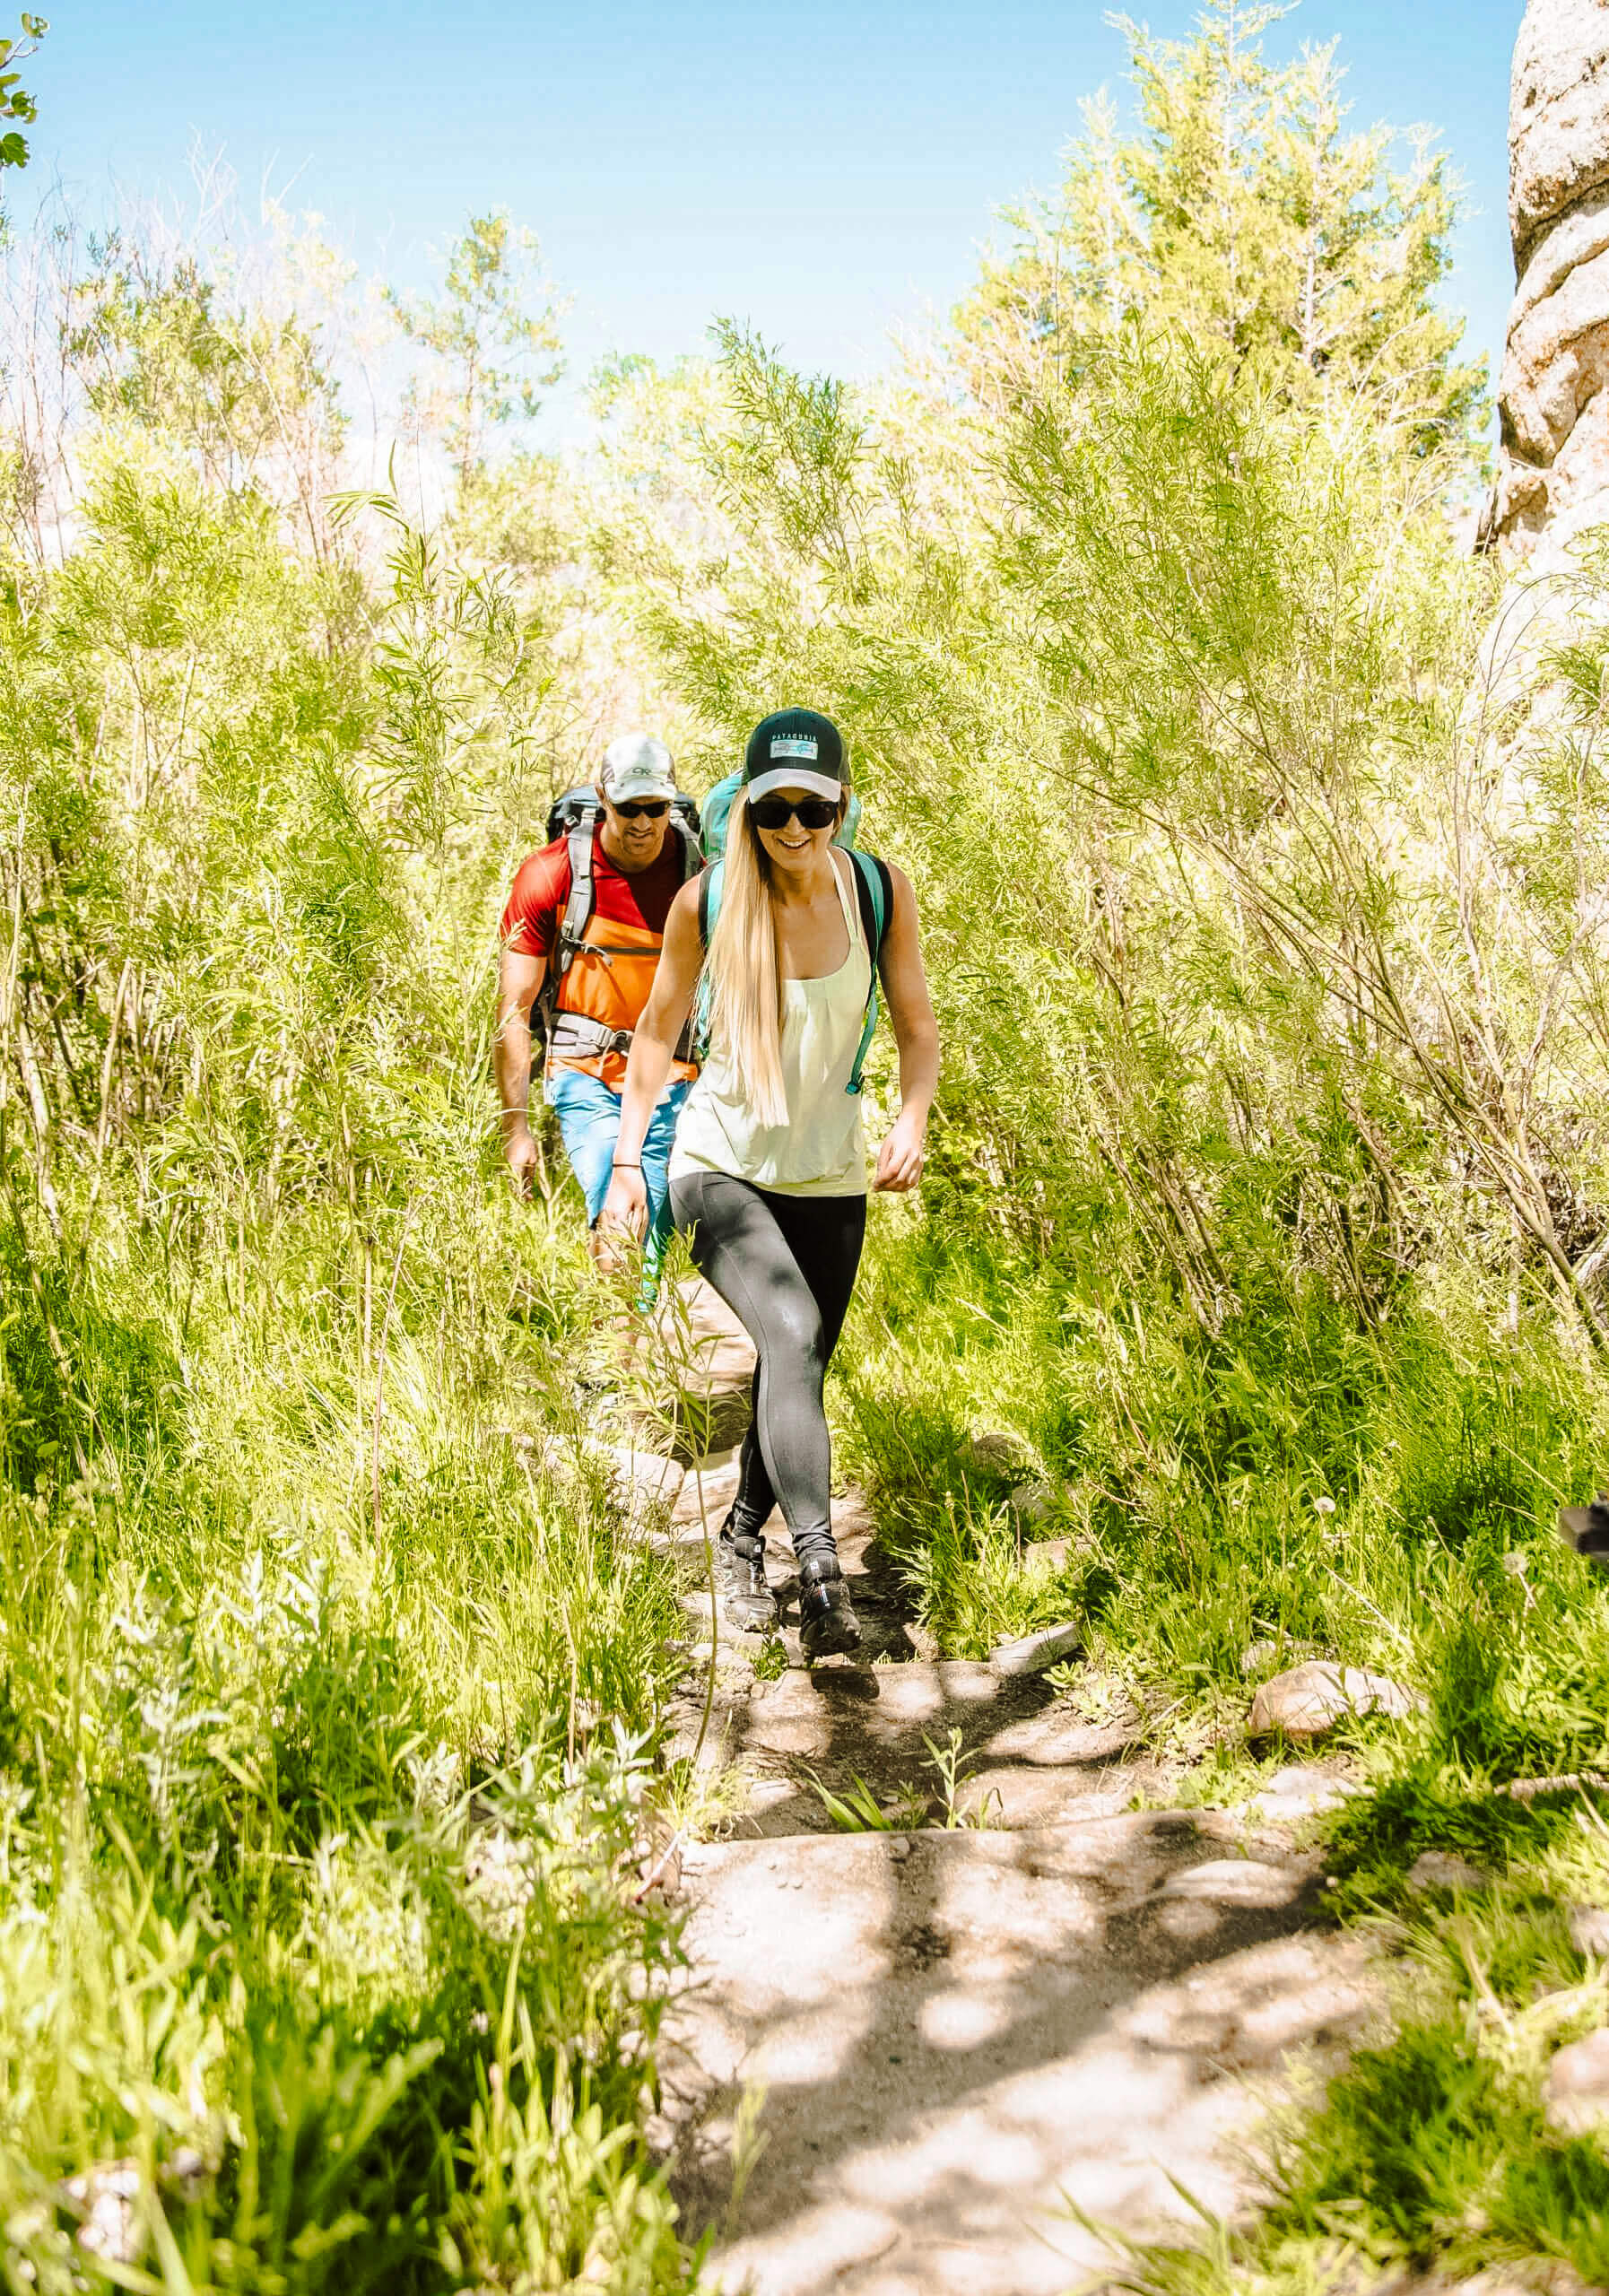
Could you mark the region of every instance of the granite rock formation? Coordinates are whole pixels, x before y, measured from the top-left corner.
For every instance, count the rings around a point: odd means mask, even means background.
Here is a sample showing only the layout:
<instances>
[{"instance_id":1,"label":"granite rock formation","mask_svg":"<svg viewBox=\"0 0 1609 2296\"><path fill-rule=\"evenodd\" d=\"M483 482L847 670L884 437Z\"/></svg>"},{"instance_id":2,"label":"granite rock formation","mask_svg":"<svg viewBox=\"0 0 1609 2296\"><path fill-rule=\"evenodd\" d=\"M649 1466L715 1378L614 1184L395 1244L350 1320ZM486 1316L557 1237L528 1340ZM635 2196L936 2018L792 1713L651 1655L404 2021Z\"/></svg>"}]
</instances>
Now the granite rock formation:
<instances>
[{"instance_id":1,"label":"granite rock formation","mask_svg":"<svg viewBox=\"0 0 1609 2296\"><path fill-rule=\"evenodd\" d=\"M1510 97L1510 222L1517 279L1500 392L1501 438L1496 483L1482 538L1512 561L1530 557L1544 537L1550 560L1586 527L1609 519L1609 0L1529 0L1516 45Z\"/></svg>"}]
</instances>

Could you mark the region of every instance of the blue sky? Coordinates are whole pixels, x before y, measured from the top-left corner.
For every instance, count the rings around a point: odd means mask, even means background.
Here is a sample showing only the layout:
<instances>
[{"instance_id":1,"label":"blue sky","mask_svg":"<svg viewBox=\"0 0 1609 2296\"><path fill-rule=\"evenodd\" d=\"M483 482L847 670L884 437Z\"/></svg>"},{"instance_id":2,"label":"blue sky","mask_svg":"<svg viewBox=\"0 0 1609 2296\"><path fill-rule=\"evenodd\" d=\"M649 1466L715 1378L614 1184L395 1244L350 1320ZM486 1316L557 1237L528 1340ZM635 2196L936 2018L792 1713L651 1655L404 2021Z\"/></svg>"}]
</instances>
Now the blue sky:
<instances>
[{"instance_id":1,"label":"blue sky","mask_svg":"<svg viewBox=\"0 0 1609 2296\"><path fill-rule=\"evenodd\" d=\"M667 0L464 0L457 9L285 0L275 7L208 0L64 0L28 82L40 106L30 190L59 177L82 211L93 217L117 182L142 192L184 186L191 145L222 148L250 202L265 181L295 207L314 209L358 261L413 288L470 212L500 204L540 233L553 274L575 300L567 331L576 370L616 349L666 357L698 348L713 313L747 318L803 366L856 375L885 361L890 327L946 307L964 290L999 203L1056 178L1058 147L1077 129L1077 100L1106 83L1122 97L1123 41L1084 0L926 0L926 5ZM1511 277L1505 216L1507 80L1520 0L1308 0L1265 37L1271 53L1340 34L1356 124L1433 122L1470 187L1450 301L1468 314L1474 345L1498 352ZM1188 28L1192 0L1132 10L1170 36Z\"/></svg>"}]
</instances>

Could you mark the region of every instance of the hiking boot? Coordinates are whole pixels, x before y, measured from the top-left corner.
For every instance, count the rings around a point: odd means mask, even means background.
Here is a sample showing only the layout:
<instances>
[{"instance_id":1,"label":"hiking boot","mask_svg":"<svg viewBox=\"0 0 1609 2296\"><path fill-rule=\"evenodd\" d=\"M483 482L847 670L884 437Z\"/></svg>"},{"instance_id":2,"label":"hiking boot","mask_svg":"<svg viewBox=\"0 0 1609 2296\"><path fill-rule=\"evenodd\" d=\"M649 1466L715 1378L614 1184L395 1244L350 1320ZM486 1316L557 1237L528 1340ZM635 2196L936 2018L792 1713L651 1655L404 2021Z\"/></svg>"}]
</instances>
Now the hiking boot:
<instances>
[{"instance_id":1,"label":"hiking boot","mask_svg":"<svg viewBox=\"0 0 1609 2296\"><path fill-rule=\"evenodd\" d=\"M723 1613L729 1622L742 1631L774 1631L778 1622L777 1605L766 1578L764 1538L759 1534L735 1535L730 1516L720 1527L718 1544L718 1581L724 1593Z\"/></svg>"},{"instance_id":2,"label":"hiking boot","mask_svg":"<svg viewBox=\"0 0 1609 2296\"><path fill-rule=\"evenodd\" d=\"M806 1660L857 1649L861 1635L837 1558L832 1557L804 1562L800 1574L801 1650Z\"/></svg>"}]
</instances>

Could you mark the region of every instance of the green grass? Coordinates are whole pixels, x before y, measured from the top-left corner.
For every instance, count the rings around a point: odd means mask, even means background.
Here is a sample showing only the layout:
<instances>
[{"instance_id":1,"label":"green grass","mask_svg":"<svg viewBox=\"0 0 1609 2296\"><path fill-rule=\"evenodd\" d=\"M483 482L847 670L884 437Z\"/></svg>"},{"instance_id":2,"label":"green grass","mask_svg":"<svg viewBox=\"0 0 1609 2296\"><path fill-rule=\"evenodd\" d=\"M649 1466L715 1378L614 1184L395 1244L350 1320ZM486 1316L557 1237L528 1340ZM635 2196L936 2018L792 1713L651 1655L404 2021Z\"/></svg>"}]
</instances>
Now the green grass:
<instances>
[{"instance_id":1,"label":"green grass","mask_svg":"<svg viewBox=\"0 0 1609 2296\"><path fill-rule=\"evenodd\" d=\"M623 1517L572 1396L614 1303L590 1279L573 1189L517 1207L499 1166L485 1067L495 902L512 857L536 844L547 789L525 762L556 673L542 616L382 510L388 559L367 571L341 546L300 558L258 494L211 487L161 426L100 457L65 565L11 564L0 612L0 784L7 815L8 986L1 1001L0 1350L0 2281L62 2292L93 2275L79 2221L109 2169L133 2183L122 2284L180 2290L683 2289L699 2268L646 2144L660 2005L678 1957L674 1921L638 1896L676 1610L671 1573Z\"/></svg>"},{"instance_id":2,"label":"green grass","mask_svg":"<svg viewBox=\"0 0 1609 2296\"><path fill-rule=\"evenodd\" d=\"M1070 1613L1087 1621L1095 1654L1166 1685L1239 1691L1243 1652L1258 1639L1316 1644L1432 1688L1455 1753L1516 1766L1597 1744L1597 1623L1609 1617L1605 1594L1555 1542L1552 1519L1562 1495L1590 1484L1606 1401L1596 1378L1539 1336L1516 1352L1424 1314L1367 1337L1310 1296L1282 1318L1269 1298L1204 1335L1165 1282L1132 1287L1122 1314L1091 1299L1086 1269L1049 1265L987 1313L987 1266L964 1258L926 1280L916 1253L898 1244L874 1266L854 1332L858 1349L839 1386L842 1449L875 1497L884 1541L922 1596L925 1616L953 1655L978 1655L990 1635ZM968 1432L980 1422L1009 1431L1047 1466L1056 1492L1049 1518L1028 1535L1067 1538L1066 1565L1045 1580L1018 1568L1018 1533L1004 1500L1015 1474L971 1463Z\"/></svg>"},{"instance_id":3,"label":"green grass","mask_svg":"<svg viewBox=\"0 0 1609 2296\"><path fill-rule=\"evenodd\" d=\"M1357 2051L1315 2108L1283 2109L1265 2136L1264 2205L1248 2226L1212 2225L1206 2240L1113 2245L1121 2260L1117 2283L1150 2296L1178 2291L1248 2291L1292 2296L1366 2269L1370 2280L1431 2268L1453 2276L1505 2265L1569 2267L1591 2287L1609 2276L1609 2166L1601 2140L1561 2133L1548 2124L1540 2105L1540 2079L1552 2048L1600 2024L1606 2008L1603 1969L1587 1967L1568 1942L1557 1909L1536 1890L1506 1892L1415 1921L1400 1935L1399 2016L1388 2040Z\"/></svg>"},{"instance_id":4,"label":"green grass","mask_svg":"<svg viewBox=\"0 0 1609 2296\"><path fill-rule=\"evenodd\" d=\"M564 1446L550 1467L509 1436L523 1422L561 1422L562 1343L473 1285L425 1218L398 1260L404 1304L388 1334L375 1480L375 1344L320 1310L286 1312L304 1273L292 1258L252 1271L279 1303L274 1321L227 1302L202 1271L152 1274L137 1333L62 1302L57 1326L93 1390L27 1413L29 1322L14 1317L9 1482L0 1492L0 2202L9 2285L67 2288L81 2256L70 2180L106 2161L135 2163L141 2194L130 2260L196 2290L433 2290L450 2284L681 2288L696 2268L640 2135L660 2003L677 1959L674 1921L635 1899L665 1641L676 1622L671 1573L628 1529L603 1478ZM474 1251L509 1248L565 1317L589 1313L574 1266L554 1291L556 1233L513 1223L489 1181L473 1180L487 1208L465 1239Z\"/></svg>"}]
</instances>

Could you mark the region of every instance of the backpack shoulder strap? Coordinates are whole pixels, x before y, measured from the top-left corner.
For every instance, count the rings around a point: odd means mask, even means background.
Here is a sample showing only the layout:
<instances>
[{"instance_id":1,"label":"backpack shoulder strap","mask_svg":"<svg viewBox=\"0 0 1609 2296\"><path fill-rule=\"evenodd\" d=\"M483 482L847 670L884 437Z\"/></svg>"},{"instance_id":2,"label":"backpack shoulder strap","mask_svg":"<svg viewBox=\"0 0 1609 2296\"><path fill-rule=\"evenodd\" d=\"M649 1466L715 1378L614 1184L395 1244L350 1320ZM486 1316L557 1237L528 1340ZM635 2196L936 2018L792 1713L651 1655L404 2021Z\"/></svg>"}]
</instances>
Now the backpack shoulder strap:
<instances>
[{"instance_id":1,"label":"backpack shoulder strap","mask_svg":"<svg viewBox=\"0 0 1609 2296\"><path fill-rule=\"evenodd\" d=\"M573 961L593 909L595 896L593 858L597 812L596 807L588 809L570 828L567 840L570 875L570 891L555 945L553 970L561 980Z\"/></svg>"},{"instance_id":2,"label":"backpack shoulder strap","mask_svg":"<svg viewBox=\"0 0 1609 2296\"><path fill-rule=\"evenodd\" d=\"M848 848L855 871L857 890L863 929L875 969L880 969L883 945L892 912L893 896L891 875L887 865L879 857L855 847Z\"/></svg>"},{"instance_id":3,"label":"backpack shoulder strap","mask_svg":"<svg viewBox=\"0 0 1609 2296\"><path fill-rule=\"evenodd\" d=\"M872 961L870 987L861 1035L846 1091L857 1095L861 1091L864 1069L874 1033L879 1010L878 983L883 951L892 910L892 880L885 862L858 848L847 848L853 873L863 932ZM724 865L718 860L706 868L699 883L699 925L700 940L707 952L719 911ZM700 977L694 1016L694 1031L700 1059L708 1051L709 979L707 972Z\"/></svg>"},{"instance_id":4,"label":"backpack shoulder strap","mask_svg":"<svg viewBox=\"0 0 1609 2296\"><path fill-rule=\"evenodd\" d=\"M862 1032L846 1091L854 1096L861 1092L864 1070L875 1031L879 1007L878 987L884 943L893 905L892 879L884 861L857 848L848 848L848 855L853 869L863 931L871 961L871 979Z\"/></svg>"},{"instance_id":5,"label":"backpack shoulder strap","mask_svg":"<svg viewBox=\"0 0 1609 2296\"><path fill-rule=\"evenodd\" d=\"M698 881L698 924L701 945L707 953L719 909L724 865L718 860L704 865ZM690 1057L701 1065L709 1055L711 1010L711 985L708 968L700 968L689 1028Z\"/></svg>"},{"instance_id":6,"label":"backpack shoulder strap","mask_svg":"<svg viewBox=\"0 0 1609 2296\"><path fill-rule=\"evenodd\" d=\"M570 873L570 889L534 1010L550 1048L561 986L581 942L593 909L595 896L592 836L597 815L594 805L571 825L565 836Z\"/></svg>"},{"instance_id":7,"label":"backpack shoulder strap","mask_svg":"<svg viewBox=\"0 0 1609 2296\"><path fill-rule=\"evenodd\" d=\"M719 911L724 868L723 863L718 860L704 866L700 879L698 902L698 917L700 942L707 952Z\"/></svg>"},{"instance_id":8,"label":"backpack shoulder strap","mask_svg":"<svg viewBox=\"0 0 1609 2296\"><path fill-rule=\"evenodd\" d=\"M683 814L673 808L673 823L680 842L683 858L683 883L698 874L706 866L699 833Z\"/></svg>"}]
</instances>

